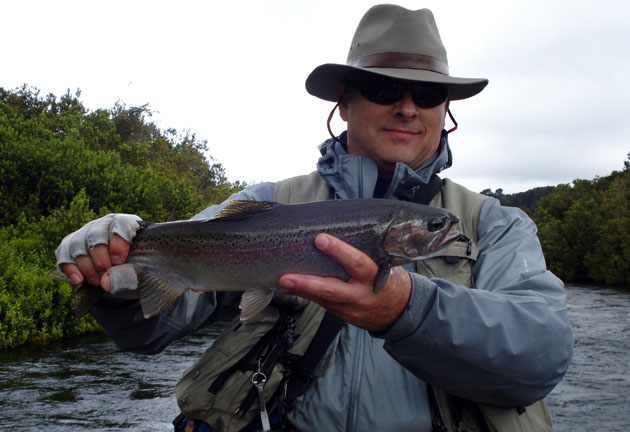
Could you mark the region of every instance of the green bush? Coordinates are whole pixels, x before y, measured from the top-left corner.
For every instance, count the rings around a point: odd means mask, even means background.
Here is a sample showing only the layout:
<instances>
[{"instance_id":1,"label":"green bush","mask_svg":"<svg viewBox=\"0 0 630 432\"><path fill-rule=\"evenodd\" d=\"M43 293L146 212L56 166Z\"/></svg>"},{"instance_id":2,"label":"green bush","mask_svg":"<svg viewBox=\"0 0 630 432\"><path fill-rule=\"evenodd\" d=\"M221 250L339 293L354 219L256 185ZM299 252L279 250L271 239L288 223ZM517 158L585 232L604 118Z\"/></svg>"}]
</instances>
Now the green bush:
<instances>
[{"instance_id":1,"label":"green bush","mask_svg":"<svg viewBox=\"0 0 630 432\"><path fill-rule=\"evenodd\" d=\"M67 233L75 230L96 216L88 207L89 201L84 191L80 191L67 209L58 209L49 216L30 222L22 216L16 225L0 228L0 278L0 348L7 348L27 342L45 343L52 340L57 340L65 336L74 336L97 330L98 326L90 316L78 321L74 320L73 288L68 284L51 279L48 274L55 266L54 250L62 237Z\"/></svg>"},{"instance_id":2,"label":"green bush","mask_svg":"<svg viewBox=\"0 0 630 432\"><path fill-rule=\"evenodd\" d=\"M146 119L152 115L146 106L128 108L120 104L109 110L88 111L79 100L79 94L41 97L36 89L25 86L15 90L0 89L0 200L3 204L0 208L0 350L30 342L43 343L99 330L92 317L74 320L73 289L68 284L51 279L48 274L55 266L54 251L63 237L93 219L111 212L134 213L147 220L155 222L188 218L210 204L223 199L245 185L227 182L222 166L205 157L206 142L197 140L194 134L178 134L176 130L161 131Z\"/></svg>"}]
</instances>

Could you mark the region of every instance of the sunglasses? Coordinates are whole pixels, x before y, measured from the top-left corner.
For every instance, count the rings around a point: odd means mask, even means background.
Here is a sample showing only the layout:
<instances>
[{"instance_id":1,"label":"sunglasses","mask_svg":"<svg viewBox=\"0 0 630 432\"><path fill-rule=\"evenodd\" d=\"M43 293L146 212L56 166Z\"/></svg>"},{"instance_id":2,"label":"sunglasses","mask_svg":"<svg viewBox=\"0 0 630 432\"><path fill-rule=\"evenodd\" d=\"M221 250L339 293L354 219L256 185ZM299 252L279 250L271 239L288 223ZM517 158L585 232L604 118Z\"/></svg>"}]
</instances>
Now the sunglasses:
<instances>
[{"instance_id":1,"label":"sunglasses","mask_svg":"<svg viewBox=\"0 0 630 432\"><path fill-rule=\"evenodd\" d=\"M387 105L395 103L402 99L406 91L409 91L415 104L423 108L433 108L443 103L448 98L448 91L447 87L439 84L435 85L424 83L420 84L376 78L369 79L355 80L351 81L350 86L358 90L363 97L371 102L383 105Z\"/></svg>"}]
</instances>

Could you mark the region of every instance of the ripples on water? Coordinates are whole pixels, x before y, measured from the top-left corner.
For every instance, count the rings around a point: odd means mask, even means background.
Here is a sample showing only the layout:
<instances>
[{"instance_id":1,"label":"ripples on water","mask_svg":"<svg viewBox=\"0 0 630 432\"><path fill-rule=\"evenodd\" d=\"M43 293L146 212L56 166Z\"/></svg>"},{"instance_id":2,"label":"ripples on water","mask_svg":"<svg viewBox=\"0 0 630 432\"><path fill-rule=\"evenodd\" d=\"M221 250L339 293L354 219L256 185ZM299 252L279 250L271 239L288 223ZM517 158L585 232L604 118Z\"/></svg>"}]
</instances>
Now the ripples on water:
<instances>
[{"instance_id":1,"label":"ripples on water","mask_svg":"<svg viewBox=\"0 0 630 432\"><path fill-rule=\"evenodd\" d=\"M572 364L565 378L552 392L548 398L557 432L589 431L630 431L630 318L630 291L571 285L567 287L569 317L573 328L575 341Z\"/></svg>"},{"instance_id":2,"label":"ripples on water","mask_svg":"<svg viewBox=\"0 0 630 432\"><path fill-rule=\"evenodd\" d=\"M171 421L178 413L173 387L184 370L198 358L218 332L215 326L172 344L161 354L150 356L118 352L113 344L102 337L58 344L38 349L20 349L0 354L0 430L57 431L114 431L121 430L172 431ZM575 345L573 363L566 377L548 398L557 432L590 431L630 431L630 375L627 370L630 360L630 321L628 317L630 293L616 290L572 285L567 287L569 313L575 335Z\"/></svg>"},{"instance_id":3,"label":"ripples on water","mask_svg":"<svg viewBox=\"0 0 630 432\"><path fill-rule=\"evenodd\" d=\"M89 338L52 345L41 349L23 349L16 352L0 355L0 430L55 431L108 431L129 430L152 431L172 431L171 421L179 412L175 398L174 387L184 370L194 363L220 331L221 325L206 328L191 336L173 343L162 353L155 355L147 355L119 352L113 343L105 336Z\"/></svg>"}]
</instances>

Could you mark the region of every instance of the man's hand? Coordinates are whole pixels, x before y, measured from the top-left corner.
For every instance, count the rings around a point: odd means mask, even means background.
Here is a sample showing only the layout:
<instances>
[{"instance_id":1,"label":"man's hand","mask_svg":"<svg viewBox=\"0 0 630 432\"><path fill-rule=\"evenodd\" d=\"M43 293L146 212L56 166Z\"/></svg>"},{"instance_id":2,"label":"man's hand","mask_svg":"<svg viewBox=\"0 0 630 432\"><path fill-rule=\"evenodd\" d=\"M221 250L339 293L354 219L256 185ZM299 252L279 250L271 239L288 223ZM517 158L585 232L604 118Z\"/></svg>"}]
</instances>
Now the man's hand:
<instances>
[{"instance_id":1,"label":"man's hand","mask_svg":"<svg viewBox=\"0 0 630 432\"><path fill-rule=\"evenodd\" d=\"M409 300L411 292L411 279L408 272L399 266L394 268L383 290L376 295L373 291L373 282L378 270L377 265L364 253L336 238L326 234L319 234L315 240L316 247L342 265L351 277L347 283L339 279L293 274L283 275L279 280L279 286L291 295L296 295L316 302L338 317L351 324L370 331L383 331L391 327L402 314Z\"/></svg>"},{"instance_id":2,"label":"man's hand","mask_svg":"<svg viewBox=\"0 0 630 432\"><path fill-rule=\"evenodd\" d=\"M55 252L58 265L73 285L80 285L85 278L93 286L102 286L104 290L110 291L111 287L109 274L106 270L113 266L123 264L127 259L130 249L130 243L139 227L140 218L134 215L126 214L111 214L90 222L78 230L65 237Z\"/></svg>"},{"instance_id":3,"label":"man's hand","mask_svg":"<svg viewBox=\"0 0 630 432\"><path fill-rule=\"evenodd\" d=\"M117 234L114 234L108 245L104 244L99 244L95 246L89 251L89 255L80 255L75 258L76 264L67 263L61 265L63 271L74 286L82 283L85 278L91 285L98 286L102 286L105 291L111 290L109 274L106 270L113 266L123 264L126 260L130 250L130 244Z\"/></svg>"}]
</instances>

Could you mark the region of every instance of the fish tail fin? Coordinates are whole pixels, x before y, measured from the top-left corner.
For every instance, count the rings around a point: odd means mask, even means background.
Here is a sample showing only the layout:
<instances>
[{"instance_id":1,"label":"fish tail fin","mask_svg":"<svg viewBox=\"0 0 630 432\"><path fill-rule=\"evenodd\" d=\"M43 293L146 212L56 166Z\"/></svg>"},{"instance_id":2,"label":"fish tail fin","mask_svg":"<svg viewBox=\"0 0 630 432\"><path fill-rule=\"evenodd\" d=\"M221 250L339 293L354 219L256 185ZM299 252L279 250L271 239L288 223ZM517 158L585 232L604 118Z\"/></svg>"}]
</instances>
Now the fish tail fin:
<instances>
[{"instance_id":1,"label":"fish tail fin","mask_svg":"<svg viewBox=\"0 0 630 432\"><path fill-rule=\"evenodd\" d=\"M94 304L99 300L103 293L102 289L86 282L76 288L73 297L75 305L75 320L78 320L88 313ZM70 284L70 282L66 275L57 269L54 269L47 275L53 279L62 281Z\"/></svg>"},{"instance_id":2,"label":"fish tail fin","mask_svg":"<svg viewBox=\"0 0 630 432\"><path fill-rule=\"evenodd\" d=\"M145 320L159 314L173 304L185 291L174 287L167 282L149 272L137 271L138 281L138 295Z\"/></svg>"},{"instance_id":3,"label":"fish tail fin","mask_svg":"<svg viewBox=\"0 0 630 432\"><path fill-rule=\"evenodd\" d=\"M250 288L243 293L239 307L241 311L240 321L245 321L256 315L262 310L269 305L275 293L275 288L257 287L255 288Z\"/></svg>"},{"instance_id":4,"label":"fish tail fin","mask_svg":"<svg viewBox=\"0 0 630 432\"><path fill-rule=\"evenodd\" d=\"M56 280L60 280L65 282L70 283L69 280L66 275L56 268L50 272L49 271L48 276Z\"/></svg>"},{"instance_id":5,"label":"fish tail fin","mask_svg":"<svg viewBox=\"0 0 630 432\"><path fill-rule=\"evenodd\" d=\"M102 288L86 283L85 283L78 287L74 294L75 312L75 320L78 320L88 313L91 308L96 304L103 294Z\"/></svg>"}]
</instances>

